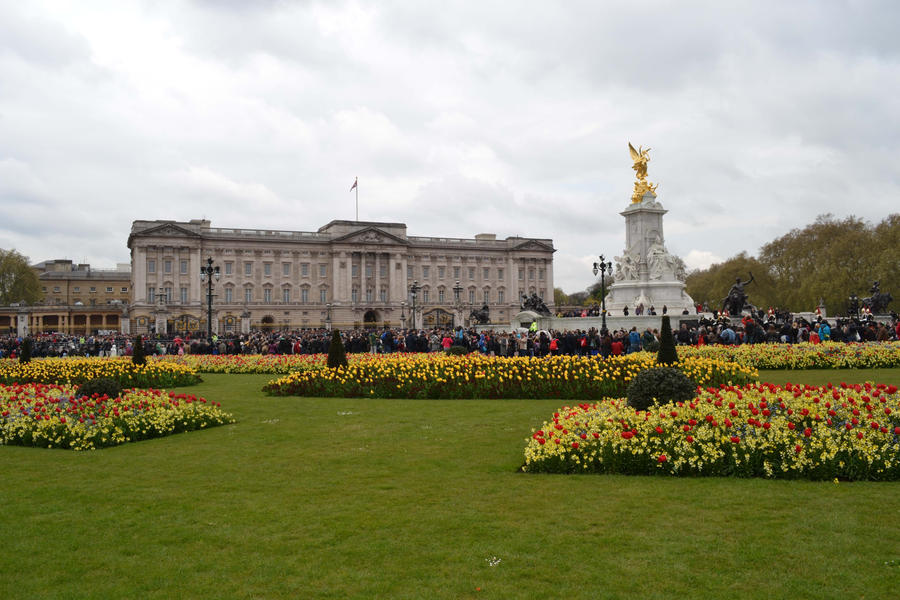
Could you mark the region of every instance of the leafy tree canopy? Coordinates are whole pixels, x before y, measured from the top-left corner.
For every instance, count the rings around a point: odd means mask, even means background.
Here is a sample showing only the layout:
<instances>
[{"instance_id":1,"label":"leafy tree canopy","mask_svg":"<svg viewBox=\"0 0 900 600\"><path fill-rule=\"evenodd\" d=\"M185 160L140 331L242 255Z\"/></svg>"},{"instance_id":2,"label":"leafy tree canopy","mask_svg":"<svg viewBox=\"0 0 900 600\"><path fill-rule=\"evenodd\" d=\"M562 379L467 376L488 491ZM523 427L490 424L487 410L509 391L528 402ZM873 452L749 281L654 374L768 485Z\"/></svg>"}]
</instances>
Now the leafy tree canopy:
<instances>
[{"instance_id":1,"label":"leafy tree canopy","mask_svg":"<svg viewBox=\"0 0 900 600\"><path fill-rule=\"evenodd\" d=\"M29 265L27 258L14 250L8 250L0 249L0 305L8 305L13 303L22 302L30 304L39 301L42 297L40 283L36 273Z\"/></svg>"}]
</instances>

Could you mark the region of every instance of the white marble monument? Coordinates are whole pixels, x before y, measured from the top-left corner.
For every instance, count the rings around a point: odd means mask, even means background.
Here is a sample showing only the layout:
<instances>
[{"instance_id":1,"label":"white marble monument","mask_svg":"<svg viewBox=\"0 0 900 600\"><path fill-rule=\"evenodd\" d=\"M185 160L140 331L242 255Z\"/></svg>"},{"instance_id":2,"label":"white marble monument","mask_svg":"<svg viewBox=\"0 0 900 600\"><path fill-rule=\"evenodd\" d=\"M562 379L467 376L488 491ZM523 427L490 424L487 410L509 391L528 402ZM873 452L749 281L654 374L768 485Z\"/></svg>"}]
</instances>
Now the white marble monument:
<instances>
[{"instance_id":1,"label":"white marble monument","mask_svg":"<svg viewBox=\"0 0 900 600\"><path fill-rule=\"evenodd\" d=\"M695 311L695 303L685 290L685 265L680 258L669 253L665 246L663 226L663 215L668 213L657 200L656 186L646 180L646 164L649 160L648 149L635 150L629 143L637 178L631 204L621 214L626 219L626 240L623 255L615 257L616 268L606 300L607 313L613 316L622 315L626 305L630 315L635 315L639 306L643 306L643 314L647 314L652 306L660 316L665 306L669 315L679 315L687 309L692 315Z\"/></svg>"}]
</instances>

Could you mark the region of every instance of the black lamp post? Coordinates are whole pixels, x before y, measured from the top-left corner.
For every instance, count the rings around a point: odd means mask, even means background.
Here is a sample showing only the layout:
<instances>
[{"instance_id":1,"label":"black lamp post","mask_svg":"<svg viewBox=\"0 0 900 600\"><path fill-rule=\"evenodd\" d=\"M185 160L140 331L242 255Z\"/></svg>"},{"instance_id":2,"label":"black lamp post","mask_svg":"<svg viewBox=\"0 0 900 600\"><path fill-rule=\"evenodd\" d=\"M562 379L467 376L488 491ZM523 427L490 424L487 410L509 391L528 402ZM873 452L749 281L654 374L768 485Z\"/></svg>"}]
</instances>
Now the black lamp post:
<instances>
[{"instance_id":1,"label":"black lamp post","mask_svg":"<svg viewBox=\"0 0 900 600\"><path fill-rule=\"evenodd\" d=\"M605 276L607 273L612 275L613 269L613 265L611 261L607 262L602 254L599 256L600 262L593 262L593 273L595 277L599 273L601 277L601 325L603 333L607 331L606 318L605 295Z\"/></svg>"},{"instance_id":2,"label":"black lamp post","mask_svg":"<svg viewBox=\"0 0 900 600\"><path fill-rule=\"evenodd\" d=\"M213 277L217 282L220 278L220 266L213 266L213 261L210 256L206 262L206 266L201 266L201 282L207 282L208 291L207 292L207 339L210 344L212 341L212 303L213 295L212 291Z\"/></svg>"},{"instance_id":3,"label":"black lamp post","mask_svg":"<svg viewBox=\"0 0 900 600\"><path fill-rule=\"evenodd\" d=\"M326 330L330 331L332 327L332 303L326 303L327 312L326 319Z\"/></svg>"},{"instance_id":4,"label":"black lamp post","mask_svg":"<svg viewBox=\"0 0 900 600\"><path fill-rule=\"evenodd\" d=\"M463 290L459 280L457 280L454 287L452 288L454 293L454 306L455 310L459 315L460 321L462 321L462 310L461 293Z\"/></svg>"},{"instance_id":5,"label":"black lamp post","mask_svg":"<svg viewBox=\"0 0 900 600\"><path fill-rule=\"evenodd\" d=\"M411 298L412 304L411 310L412 326L413 329L417 329L416 310L416 300L421 287L416 279L414 281L409 287L409 293Z\"/></svg>"},{"instance_id":6,"label":"black lamp post","mask_svg":"<svg viewBox=\"0 0 900 600\"><path fill-rule=\"evenodd\" d=\"M401 323L401 327L405 329L406 327L406 318L405 311L406 303L405 301L401 301L401 317L400 315Z\"/></svg>"}]
</instances>

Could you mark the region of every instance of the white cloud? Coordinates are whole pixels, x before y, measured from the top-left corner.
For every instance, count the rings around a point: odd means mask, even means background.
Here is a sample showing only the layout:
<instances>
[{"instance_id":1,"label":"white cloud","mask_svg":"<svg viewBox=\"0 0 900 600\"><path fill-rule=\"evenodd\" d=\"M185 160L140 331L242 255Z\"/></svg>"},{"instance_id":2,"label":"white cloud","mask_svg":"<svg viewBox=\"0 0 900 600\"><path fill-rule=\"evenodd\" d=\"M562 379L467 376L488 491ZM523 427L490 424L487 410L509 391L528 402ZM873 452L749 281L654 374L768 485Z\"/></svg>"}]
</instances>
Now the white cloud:
<instances>
[{"instance_id":1,"label":"white cloud","mask_svg":"<svg viewBox=\"0 0 900 600\"><path fill-rule=\"evenodd\" d=\"M588 256L619 254L624 246L624 218L633 180L625 142L653 146L650 176L666 209L666 244L694 268L746 251L753 254L766 242L827 212L878 221L895 209L900 185L900 116L894 99L900 94L900 39L894 34L900 6L890 1L852 4L786 3L613 4L522 2L512 14L506 6L474 3L124 1L109 4L32 2L0 6L0 243L15 246L36 260L72 256L106 266L129 259L125 243L132 219L209 217L215 226L313 230L335 218L354 218L353 177L360 177L360 218L407 222L411 235L469 236L479 232L550 237L556 245L555 284L571 293L593 283Z\"/></svg>"}]
</instances>

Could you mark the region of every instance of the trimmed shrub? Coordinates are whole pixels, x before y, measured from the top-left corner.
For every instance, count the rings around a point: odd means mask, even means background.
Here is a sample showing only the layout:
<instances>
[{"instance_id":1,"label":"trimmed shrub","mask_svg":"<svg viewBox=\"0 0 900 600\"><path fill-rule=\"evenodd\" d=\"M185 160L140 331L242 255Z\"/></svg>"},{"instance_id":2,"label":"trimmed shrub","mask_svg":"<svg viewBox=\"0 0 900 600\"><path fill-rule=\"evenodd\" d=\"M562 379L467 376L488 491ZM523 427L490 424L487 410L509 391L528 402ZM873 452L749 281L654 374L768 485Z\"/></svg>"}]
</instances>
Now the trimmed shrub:
<instances>
[{"instance_id":1,"label":"trimmed shrub","mask_svg":"<svg viewBox=\"0 0 900 600\"><path fill-rule=\"evenodd\" d=\"M24 364L30 362L32 357L33 342L30 337L25 337L22 342L19 349L19 362Z\"/></svg>"},{"instance_id":2,"label":"trimmed shrub","mask_svg":"<svg viewBox=\"0 0 900 600\"><path fill-rule=\"evenodd\" d=\"M339 330L335 329L333 332L328 354L327 365L329 368L346 367L348 364L344 347Z\"/></svg>"},{"instance_id":3,"label":"trimmed shrub","mask_svg":"<svg viewBox=\"0 0 900 600\"><path fill-rule=\"evenodd\" d=\"M628 387L627 394L628 405L636 410L645 411L655 403L663 404L668 402L687 401L693 398L696 394L697 385L693 382L679 369L671 367L658 367L640 371Z\"/></svg>"},{"instance_id":4,"label":"trimmed shrub","mask_svg":"<svg viewBox=\"0 0 900 600\"><path fill-rule=\"evenodd\" d=\"M657 356L657 363L661 365L673 365L677 363L678 359L674 336L671 329L670 318L668 315L663 315L662 320L660 334L659 350Z\"/></svg>"},{"instance_id":5,"label":"trimmed shrub","mask_svg":"<svg viewBox=\"0 0 900 600\"><path fill-rule=\"evenodd\" d=\"M118 381L112 378L106 377L101 377L89 380L79 386L77 392L76 396L85 396L90 397L96 394L100 396L106 395L110 398L115 398L119 396L121 392L121 387Z\"/></svg>"},{"instance_id":6,"label":"trimmed shrub","mask_svg":"<svg viewBox=\"0 0 900 600\"><path fill-rule=\"evenodd\" d=\"M139 335L134 338L133 347L132 362L136 365L144 365L146 362L146 358L143 337Z\"/></svg>"},{"instance_id":7,"label":"trimmed shrub","mask_svg":"<svg viewBox=\"0 0 900 600\"><path fill-rule=\"evenodd\" d=\"M466 347L458 345L451 345L446 351L446 355L457 356L462 356L468 354L468 350Z\"/></svg>"}]
</instances>

